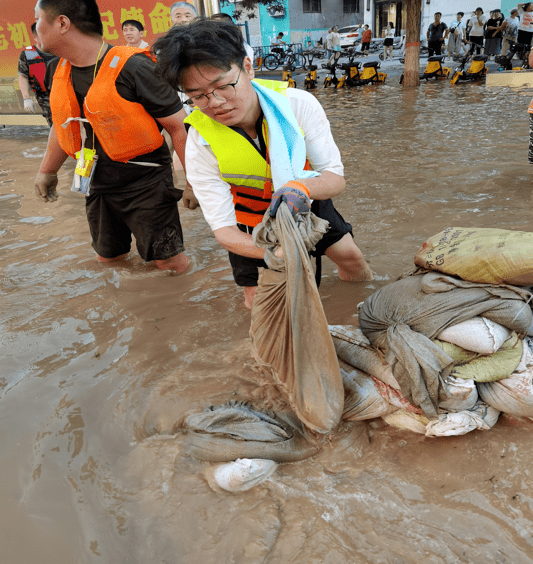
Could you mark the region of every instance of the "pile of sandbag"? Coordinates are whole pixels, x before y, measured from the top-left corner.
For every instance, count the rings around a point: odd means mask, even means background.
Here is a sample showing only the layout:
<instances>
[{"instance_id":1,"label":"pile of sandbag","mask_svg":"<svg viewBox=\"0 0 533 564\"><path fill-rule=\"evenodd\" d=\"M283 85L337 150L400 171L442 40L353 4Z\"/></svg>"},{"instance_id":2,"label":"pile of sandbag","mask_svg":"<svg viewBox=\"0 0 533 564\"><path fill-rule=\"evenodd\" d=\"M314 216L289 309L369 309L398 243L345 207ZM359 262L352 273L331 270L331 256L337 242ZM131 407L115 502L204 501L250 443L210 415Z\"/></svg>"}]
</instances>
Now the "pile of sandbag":
<instances>
[{"instance_id":1,"label":"pile of sandbag","mask_svg":"<svg viewBox=\"0 0 533 564\"><path fill-rule=\"evenodd\" d=\"M360 329L336 326L330 329L339 358L358 372L349 374L357 380L359 387L366 386L385 400L382 410L385 420L434 436L463 434L473 429L487 429L494 425L501 411L520 417L533 417L533 360L526 336L532 332L531 294L526 287L533 283L533 264L524 266L524 252L532 262L533 234L488 230L453 228L431 238L416 255L416 263L423 266L371 295L359 308ZM523 283L524 288L510 283ZM391 406L397 410L390 414Z\"/></svg>"}]
</instances>

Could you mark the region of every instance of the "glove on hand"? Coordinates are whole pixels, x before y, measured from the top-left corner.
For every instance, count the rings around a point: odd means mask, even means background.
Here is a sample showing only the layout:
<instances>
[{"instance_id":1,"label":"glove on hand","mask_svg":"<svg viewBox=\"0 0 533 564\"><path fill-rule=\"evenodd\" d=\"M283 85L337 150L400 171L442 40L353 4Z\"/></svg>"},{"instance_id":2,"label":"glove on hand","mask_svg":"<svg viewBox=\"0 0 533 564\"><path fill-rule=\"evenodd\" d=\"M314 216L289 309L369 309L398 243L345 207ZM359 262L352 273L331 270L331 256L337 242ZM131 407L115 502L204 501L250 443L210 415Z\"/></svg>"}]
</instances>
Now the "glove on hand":
<instances>
[{"instance_id":1,"label":"glove on hand","mask_svg":"<svg viewBox=\"0 0 533 564\"><path fill-rule=\"evenodd\" d=\"M270 216L275 217L280 204L285 201L293 217L301 213L309 212L311 204L310 199L310 193L307 187L299 181L289 181L273 194L270 207Z\"/></svg>"},{"instance_id":2,"label":"glove on hand","mask_svg":"<svg viewBox=\"0 0 533 564\"><path fill-rule=\"evenodd\" d=\"M37 108L35 104L32 99L24 99L24 108L27 113L33 113L33 114L37 112Z\"/></svg>"},{"instance_id":3,"label":"glove on hand","mask_svg":"<svg viewBox=\"0 0 533 564\"><path fill-rule=\"evenodd\" d=\"M56 187L58 183L58 178L56 174L38 173L35 179L35 191L37 196L45 202L53 202L57 200L58 196L56 191Z\"/></svg>"}]
</instances>

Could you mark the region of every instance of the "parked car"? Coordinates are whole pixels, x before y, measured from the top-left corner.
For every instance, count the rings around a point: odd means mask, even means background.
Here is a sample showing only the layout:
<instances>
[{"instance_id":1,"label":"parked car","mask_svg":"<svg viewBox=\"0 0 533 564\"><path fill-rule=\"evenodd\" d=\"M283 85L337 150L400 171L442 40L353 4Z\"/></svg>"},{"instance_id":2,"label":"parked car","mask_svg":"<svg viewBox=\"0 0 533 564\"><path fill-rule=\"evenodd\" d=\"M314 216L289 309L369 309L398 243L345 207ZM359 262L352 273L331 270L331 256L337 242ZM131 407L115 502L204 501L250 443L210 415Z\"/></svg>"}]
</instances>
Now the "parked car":
<instances>
[{"instance_id":1,"label":"parked car","mask_svg":"<svg viewBox=\"0 0 533 564\"><path fill-rule=\"evenodd\" d=\"M362 33L361 28L356 25L354 26L346 26L339 29L338 32L340 36L341 48L351 47L360 42Z\"/></svg>"}]
</instances>

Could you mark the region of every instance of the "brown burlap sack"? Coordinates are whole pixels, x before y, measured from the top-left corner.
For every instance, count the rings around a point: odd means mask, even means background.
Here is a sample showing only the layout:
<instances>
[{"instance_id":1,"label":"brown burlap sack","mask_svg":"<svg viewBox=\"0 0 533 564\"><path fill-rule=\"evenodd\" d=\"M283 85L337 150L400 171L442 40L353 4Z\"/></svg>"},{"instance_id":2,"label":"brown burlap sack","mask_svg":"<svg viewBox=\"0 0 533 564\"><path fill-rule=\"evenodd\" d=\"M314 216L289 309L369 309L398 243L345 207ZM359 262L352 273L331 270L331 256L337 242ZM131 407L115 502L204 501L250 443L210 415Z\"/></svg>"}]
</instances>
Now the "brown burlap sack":
<instances>
[{"instance_id":1,"label":"brown burlap sack","mask_svg":"<svg viewBox=\"0 0 533 564\"><path fill-rule=\"evenodd\" d=\"M435 270L460 277L466 281L499 284L503 283L526 286L533 285L533 233L489 228L470 228L450 227L428 239L416 254L414 261L417 266L431 270Z\"/></svg>"},{"instance_id":2,"label":"brown burlap sack","mask_svg":"<svg viewBox=\"0 0 533 564\"><path fill-rule=\"evenodd\" d=\"M255 245L266 250L265 259L269 267L261 275L252 308L250 333L256 359L270 370L275 380L286 389L291 405L299 418L308 428L322 433L329 432L338 425L343 411L344 393L339 365L314 277L314 273L308 254L325 233L328 223L309 213L299 215L296 223L284 202L279 208L275 220L266 213L262 223L255 228L253 234ZM283 259L275 257L274 252L280 244L283 251Z\"/></svg>"},{"instance_id":3,"label":"brown burlap sack","mask_svg":"<svg viewBox=\"0 0 533 564\"><path fill-rule=\"evenodd\" d=\"M455 361L432 341L445 328L480 315L524 336L532 323L532 312L527 302L532 295L523 288L470 282L435 272L425 274L409 276L386 286L368 297L359 310L359 322L362 331L373 345L385 350L385 361L389 364L405 398L422 409L428 417L436 417L438 413L439 394L447 395L445 379L454 367Z\"/></svg>"}]
</instances>

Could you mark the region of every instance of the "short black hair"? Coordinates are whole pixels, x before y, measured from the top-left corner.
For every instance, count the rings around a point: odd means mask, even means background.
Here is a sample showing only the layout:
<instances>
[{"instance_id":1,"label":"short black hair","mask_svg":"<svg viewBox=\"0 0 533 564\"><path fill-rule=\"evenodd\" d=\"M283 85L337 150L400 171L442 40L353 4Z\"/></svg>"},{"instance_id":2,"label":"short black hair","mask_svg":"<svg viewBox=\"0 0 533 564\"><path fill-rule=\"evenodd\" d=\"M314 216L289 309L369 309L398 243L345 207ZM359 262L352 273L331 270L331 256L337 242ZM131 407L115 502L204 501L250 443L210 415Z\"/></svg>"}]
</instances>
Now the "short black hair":
<instances>
[{"instance_id":1,"label":"short black hair","mask_svg":"<svg viewBox=\"0 0 533 564\"><path fill-rule=\"evenodd\" d=\"M144 31L144 27L141 22L138 22L140 21L129 19L131 20L125 20L122 24L122 30L126 25L130 25L135 27L140 31Z\"/></svg>"},{"instance_id":2,"label":"short black hair","mask_svg":"<svg viewBox=\"0 0 533 564\"><path fill-rule=\"evenodd\" d=\"M457 12L457 15L460 15L462 18L464 16L464 12Z\"/></svg>"},{"instance_id":3,"label":"short black hair","mask_svg":"<svg viewBox=\"0 0 533 564\"><path fill-rule=\"evenodd\" d=\"M36 27L36 22L34 22L31 26L31 31L34 36L37 36Z\"/></svg>"},{"instance_id":4,"label":"short black hair","mask_svg":"<svg viewBox=\"0 0 533 564\"><path fill-rule=\"evenodd\" d=\"M478 11L479 9L483 15L484 12L483 9L480 7L478 7L474 12L474 13Z\"/></svg>"},{"instance_id":5,"label":"short black hair","mask_svg":"<svg viewBox=\"0 0 533 564\"><path fill-rule=\"evenodd\" d=\"M440 15L438 16L442 16L442 13L441 12L437 12L433 15L435 16Z\"/></svg>"},{"instance_id":6,"label":"short black hair","mask_svg":"<svg viewBox=\"0 0 533 564\"><path fill-rule=\"evenodd\" d=\"M54 19L60 15L68 17L72 24L82 33L86 35L94 35L103 36L103 28L98 6L95 0L39 0L38 7L46 13L49 20Z\"/></svg>"},{"instance_id":7,"label":"short black hair","mask_svg":"<svg viewBox=\"0 0 533 564\"><path fill-rule=\"evenodd\" d=\"M279 32L277 35L277 37L283 37L284 35L284 33L283 32Z\"/></svg>"},{"instance_id":8,"label":"short black hair","mask_svg":"<svg viewBox=\"0 0 533 564\"><path fill-rule=\"evenodd\" d=\"M242 67L243 60L247 56L240 28L233 23L198 18L186 26L174 26L162 37L157 40L152 49L157 58L156 72L168 82L174 88L179 88L181 76L188 67L199 65L208 66L229 72L233 64Z\"/></svg>"},{"instance_id":9,"label":"short black hair","mask_svg":"<svg viewBox=\"0 0 533 564\"><path fill-rule=\"evenodd\" d=\"M219 13L213 14L210 19L222 21L226 21L234 23L233 19L230 15L226 13L221 12Z\"/></svg>"}]
</instances>

